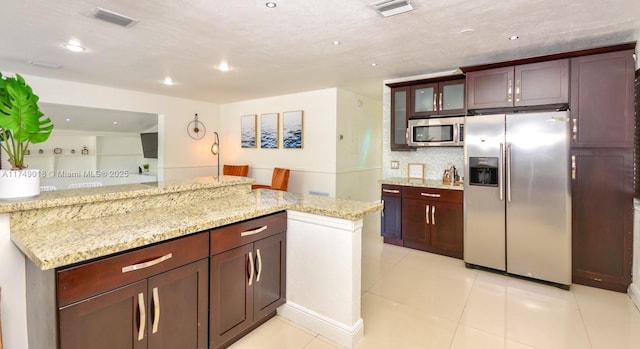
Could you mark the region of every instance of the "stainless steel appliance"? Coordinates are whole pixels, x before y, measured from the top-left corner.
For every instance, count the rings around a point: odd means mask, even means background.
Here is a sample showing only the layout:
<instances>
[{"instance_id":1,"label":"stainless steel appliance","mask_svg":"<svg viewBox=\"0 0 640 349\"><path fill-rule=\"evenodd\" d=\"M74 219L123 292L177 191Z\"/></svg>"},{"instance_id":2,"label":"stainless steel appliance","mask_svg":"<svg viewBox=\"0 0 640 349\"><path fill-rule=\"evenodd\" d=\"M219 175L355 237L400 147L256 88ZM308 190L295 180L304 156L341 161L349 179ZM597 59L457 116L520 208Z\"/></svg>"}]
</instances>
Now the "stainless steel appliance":
<instances>
[{"instance_id":1,"label":"stainless steel appliance","mask_svg":"<svg viewBox=\"0 0 640 349\"><path fill-rule=\"evenodd\" d=\"M407 143L411 146L419 147L428 146L462 146L464 141L464 117L442 117L440 118L414 119L409 120L407 131Z\"/></svg>"},{"instance_id":2,"label":"stainless steel appliance","mask_svg":"<svg viewBox=\"0 0 640 349\"><path fill-rule=\"evenodd\" d=\"M464 188L464 259L467 264L492 268L514 274L564 285L571 285L571 207L569 165L569 112L537 112L531 113L488 115L466 117L465 157L466 177Z\"/></svg>"}]
</instances>

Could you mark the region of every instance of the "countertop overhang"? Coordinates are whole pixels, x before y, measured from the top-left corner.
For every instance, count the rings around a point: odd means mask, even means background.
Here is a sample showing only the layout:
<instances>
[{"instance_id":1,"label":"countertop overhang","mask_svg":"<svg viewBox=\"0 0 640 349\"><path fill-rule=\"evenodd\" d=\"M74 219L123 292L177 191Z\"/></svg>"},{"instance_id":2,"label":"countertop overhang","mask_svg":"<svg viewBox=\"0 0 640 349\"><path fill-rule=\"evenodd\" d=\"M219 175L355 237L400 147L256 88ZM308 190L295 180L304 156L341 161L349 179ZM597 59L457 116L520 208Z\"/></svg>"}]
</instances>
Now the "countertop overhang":
<instances>
[{"instance_id":1,"label":"countertop overhang","mask_svg":"<svg viewBox=\"0 0 640 349\"><path fill-rule=\"evenodd\" d=\"M394 185L407 186L420 187L441 189L458 190L464 190L464 187L462 183L457 183L453 185L448 183L444 183L440 180L418 179L403 177L393 177L391 178L386 178L379 181L382 184Z\"/></svg>"},{"instance_id":2,"label":"countertop overhang","mask_svg":"<svg viewBox=\"0 0 640 349\"><path fill-rule=\"evenodd\" d=\"M262 189L250 191L250 184L254 179L239 177L225 176L220 180L213 180L209 176L186 181L158 183L153 185L140 184L43 193L39 197L18 202L0 203L0 213L12 212L11 240L39 269L45 270L66 266L210 229L285 210L290 210L355 221L382 208L382 203L356 201ZM145 202L149 200L161 200L168 197L167 202L139 209L116 210L115 214L101 215L97 213L95 217L80 215L83 209L90 211L93 203L116 206L134 200ZM57 205L64 206L64 214L69 215L68 219L54 219L50 222L40 222L39 213L41 209L44 216L52 216L51 210L57 209ZM227 193L219 197L208 198L202 195L188 195L195 191L226 191ZM14 229L14 213L18 216L16 224Z\"/></svg>"}]
</instances>

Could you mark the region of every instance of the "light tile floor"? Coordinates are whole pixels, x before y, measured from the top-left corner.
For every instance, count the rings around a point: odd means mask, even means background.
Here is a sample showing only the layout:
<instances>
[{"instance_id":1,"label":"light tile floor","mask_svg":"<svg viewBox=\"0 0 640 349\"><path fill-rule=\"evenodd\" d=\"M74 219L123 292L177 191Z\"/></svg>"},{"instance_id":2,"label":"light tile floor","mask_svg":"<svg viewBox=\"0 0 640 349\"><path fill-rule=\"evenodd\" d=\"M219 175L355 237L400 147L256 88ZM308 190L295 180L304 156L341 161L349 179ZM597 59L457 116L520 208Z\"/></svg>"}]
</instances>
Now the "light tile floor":
<instances>
[{"instance_id":1,"label":"light tile floor","mask_svg":"<svg viewBox=\"0 0 640 349\"><path fill-rule=\"evenodd\" d=\"M481 349L581 348L602 349L640 349L640 313L627 295L574 284L569 291L534 282L487 272L465 268L464 263L460 260L414 250L383 244L377 233L380 227L366 221L363 235L362 296L362 313L365 329L364 338L357 344L356 349L468 348ZM276 316L232 346L233 349L255 348L266 349L333 349L342 347L327 339L299 327L280 317Z\"/></svg>"}]
</instances>

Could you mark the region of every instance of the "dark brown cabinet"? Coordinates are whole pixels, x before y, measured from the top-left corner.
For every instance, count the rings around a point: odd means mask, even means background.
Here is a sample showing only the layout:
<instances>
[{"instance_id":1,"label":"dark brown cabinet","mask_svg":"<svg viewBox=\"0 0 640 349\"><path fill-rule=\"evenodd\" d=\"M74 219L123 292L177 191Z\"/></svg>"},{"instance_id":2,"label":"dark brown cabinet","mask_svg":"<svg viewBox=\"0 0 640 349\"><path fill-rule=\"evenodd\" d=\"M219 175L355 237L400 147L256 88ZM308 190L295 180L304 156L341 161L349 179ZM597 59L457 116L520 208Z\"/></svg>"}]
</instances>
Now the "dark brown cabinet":
<instances>
[{"instance_id":1,"label":"dark brown cabinet","mask_svg":"<svg viewBox=\"0 0 640 349\"><path fill-rule=\"evenodd\" d=\"M388 185L384 184L382 187L382 195L381 195L383 206L381 217L381 234L384 238L384 242L393 244L402 245L402 235L401 231L402 223L402 187L395 185Z\"/></svg>"},{"instance_id":2,"label":"dark brown cabinet","mask_svg":"<svg viewBox=\"0 0 640 349\"><path fill-rule=\"evenodd\" d=\"M208 233L192 236L70 268L62 269L56 273L59 309L59 341L61 349L92 348L206 348L208 344L208 267L207 258Z\"/></svg>"},{"instance_id":3,"label":"dark brown cabinet","mask_svg":"<svg viewBox=\"0 0 640 349\"><path fill-rule=\"evenodd\" d=\"M465 111L465 79L452 80L415 85L411 85L411 101L410 118L419 118L437 115L464 115Z\"/></svg>"},{"instance_id":4,"label":"dark brown cabinet","mask_svg":"<svg viewBox=\"0 0 640 349\"><path fill-rule=\"evenodd\" d=\"M562 59L483 70L471 71L467 73L467 107L470 110L517 107L568 104L569 100L569 59Z\"/></svg>"},{"instance_id":5,"label":"dark brown cabinet","mask_svg":"<svg viewBox=\"0 0 640 349\"><path fill-rule=\"evenodd\" d=\"M222 348L226 347L259 325L275 315L276 309L285 302L286 244L286 213L278 213L217 229L211 232L210 291L210 348Z\"/></svg>"},{"instance_id":6,"label":"dark brown cabinet","mask_svg":"<svg viewBox=\"0 0 640 349\"><path fill-rule=\"evenodd\" d=\"M633 147L634 133L634 112L633 108L634 90L634 71L635 65L633 57L634 49L614 52L571 58L571 99L572 147L603 147L618 148Z\"/></svg>"},{"instance_id":7,"label":"dark brown cabinet","mask_svg":"<svg viewBox=\"0 0 640 349\"><path fill-rule=\"evenodd\" d=\"M452 190L415 187L403 187L402 194L402 238L403 246L457 258L463 258L463 192L459 190Z\"/></svg>"},{"instance_id":8,"label":"dark brown cabinet","mask_svg":"<svg viewBox=\"0 0 640 349\"><path fill-rule=\"evenodd\" d=\"M624 50L571 58L571 69L572 177L573 282L626 293L632 277L633 244L632 239L633 230L634 110L634 69L633 50Z\"/></svg>"},{"instance_id":9,"label":"dark brown cabinet","mask_svg":"<svg viewBox=\"0 0 640 349\"><path fill-rule=\"evenodd\" d=\"M393 151L403 151L414 150L408 145L406 135L409 117L409 112L411 91L410 87L406 86L404 87L397 87L391 88L391 104L390 127L390 149Z\"/></svg>"},{"instance_id":10,"label":"dark brown cabinet","mask_svg":"<svg viewBox=\"0 0 640 349\"><path fill-rule=\"evenodd\" d=\"M572 214L573 246L572 250L573 282L596 287L625 292L631 282L633 218L633 149L574 149L571 154L573 166L572 171Z\"/></svg>"}]
</instances>

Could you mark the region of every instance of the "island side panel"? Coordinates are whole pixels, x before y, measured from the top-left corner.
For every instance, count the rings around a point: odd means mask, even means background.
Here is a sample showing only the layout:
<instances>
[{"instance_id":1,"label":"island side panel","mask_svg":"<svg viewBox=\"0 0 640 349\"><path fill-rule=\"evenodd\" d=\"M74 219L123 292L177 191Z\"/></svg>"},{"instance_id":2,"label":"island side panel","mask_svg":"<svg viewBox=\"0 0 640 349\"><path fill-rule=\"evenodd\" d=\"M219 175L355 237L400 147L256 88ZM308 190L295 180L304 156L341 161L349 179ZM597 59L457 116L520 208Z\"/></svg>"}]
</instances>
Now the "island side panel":
<instances>
[{"instance_id":1,"label":"island side panel","mask_svg":"<svg viewBox=\"0 0 640 349\"><path fill-rule=\"evenodd\" d=\"M55 270L48 270L42 271L30 261L25 259L26 279L26 288L28 336L29 345L28 348L58 348L58 328L55 284Z\"/></svg>"},{"instance_id":2,"label":"island side panel","mask_svg":"<svg viewBox=\"0 0 640 349\"><path fill-rule=\"evenodd\" d=\"M287 303L278 309L278 314L302 326L318 333L351 349L362 338L364 326L361 316L361 249L362 219L353 221L288 210L287 227Z\"/></svg>"}]
</instances>

